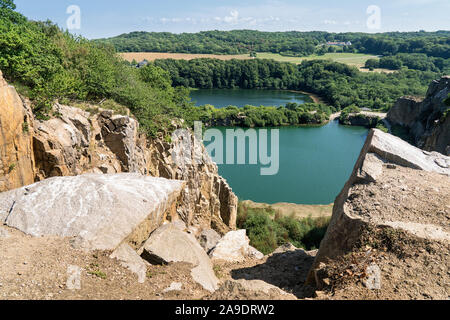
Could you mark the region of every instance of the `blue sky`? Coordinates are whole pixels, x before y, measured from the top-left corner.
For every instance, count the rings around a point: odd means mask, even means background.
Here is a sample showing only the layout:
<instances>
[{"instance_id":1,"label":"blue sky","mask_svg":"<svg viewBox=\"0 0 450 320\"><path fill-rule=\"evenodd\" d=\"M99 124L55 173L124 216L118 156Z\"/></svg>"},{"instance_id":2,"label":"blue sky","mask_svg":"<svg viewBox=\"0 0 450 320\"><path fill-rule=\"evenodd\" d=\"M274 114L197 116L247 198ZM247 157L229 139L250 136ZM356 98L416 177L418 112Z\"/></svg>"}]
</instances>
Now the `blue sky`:
<instances>
[{"instance_id":1,"label":"blue sky","mask_svg":"<svg viewBox=\"0 0 450 320\"><path fill-rule=\"evenodd\" d=\"M183 32L196 32L204 30L214 30L253 29L265 31L286 31L290 30L307 31L318 30L336 32L351 32L356 31L367 32L435 30L450 30L450 0L351 0L347 1L325 0L225 0L131 0L127 1L87 0L15 0L18 10L30 19L41 20L49 19L65 29L70 15L65 12L70 5L77 5L81 10L81 29L70 31L88 38L109 37L133 31L166 31L178 33ZM367 22L369 15L366 9L371 5L379 6L381 14L380 29L368 29Z\"/></svg>"}]
</instances>

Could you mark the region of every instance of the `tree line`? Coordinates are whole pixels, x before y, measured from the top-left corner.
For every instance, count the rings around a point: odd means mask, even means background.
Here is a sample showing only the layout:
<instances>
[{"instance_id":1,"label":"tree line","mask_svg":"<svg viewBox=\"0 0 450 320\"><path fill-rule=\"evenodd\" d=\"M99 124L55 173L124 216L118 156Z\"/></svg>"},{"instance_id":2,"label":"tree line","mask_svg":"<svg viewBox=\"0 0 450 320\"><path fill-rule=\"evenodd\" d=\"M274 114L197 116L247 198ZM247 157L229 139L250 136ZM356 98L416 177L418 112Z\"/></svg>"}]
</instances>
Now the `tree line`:
<instances>
[{"instance_id":1,"label":"tree line","mask_svg":"<svg viewBox=\"0 0 450 320\"><path fill-rule=\"evenodd\" d=\"M196 106L191 106L186 114L186 119L190 124L196 121L200 121L206 126L233 126L253 128L256 127L272 127L285 126L308 125L320 125L325 123L330 119L330 115L335 112L335 108L322 104L308 103L300 105L296 103L289 103L284 106L253 106L249 105L239 108L235 106L230 106L223 108L216 108L212 105Z\"/></svg>"},{"instance_id":2,"label":"tree line","mask_svg":"<svg viewBox=\"0 0 450 320\"><path fill-rule=\"evenodd\" d=\"M216 31L194 33L186 33L176 34L165 32L133 32L110 38L96 40L99 42L113 45L119 52L162 52L185 53L234 54L245 54L255 52L269 52L295 56L304 56L323 52L326 42L351 42L351 46L343 46L341 50L348 52L357 52L378 55L395 55L399 53L421 53L431 57L450 58L450 31L424 32L394 32L373 34L357 33L300 32L265 32L250 30Z\"/></svg>"},{"instance_id":3,"label":"tree line","mask_svg":"<svg viewBox=\"0 0 450 320\"><path fill-rule=\"evenodd\" d=\"M408 54L401 53L389 56L382 57L379 59L371 59L367 60L365 66L372 70L376 68L383 68L393 70L398 70L404 67L417 70L424 71L441 72L446 74L450 74L450 59L446 59L426 56L428 55L421 53Z\"/></svg>"},{"instance_id":4,"label":"tree line","mask_svg":"<svg viewBox=\"0 0 450 320\"><path fill-rule=\"evenodd\" d=\"M267 89L281 89L302 90L317 94L338 110L354 105L363 108L387 110L393 105L398 98L404 95L424 95L431 81L440 77L443 73L404 69L392 74L359 72L358 68L331 61L321 60L305 61L298 65L261 59L251 60L234 60L224 61L216 59L206 59L202 58L188 61L168 59L157 60L152 64L167 71L175 86L180 86L205 89L216 88Z\"/></svg>"}]
</instances>

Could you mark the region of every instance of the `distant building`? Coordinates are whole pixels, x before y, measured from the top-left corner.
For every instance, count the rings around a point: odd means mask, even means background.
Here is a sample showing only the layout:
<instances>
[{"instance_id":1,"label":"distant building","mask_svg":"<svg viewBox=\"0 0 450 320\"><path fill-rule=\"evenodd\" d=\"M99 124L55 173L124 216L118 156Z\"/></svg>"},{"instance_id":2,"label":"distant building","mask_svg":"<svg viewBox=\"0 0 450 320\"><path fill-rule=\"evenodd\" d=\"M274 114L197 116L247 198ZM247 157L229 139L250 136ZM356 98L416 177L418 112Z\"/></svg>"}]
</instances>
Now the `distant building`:
<instances>
[{"instance_id":1,"label":"distant building","mask_svg":"<svg viewBox=\"0 0 450 320\"><path fill-rule=\"evenodd\" d=\"M144 60L138 63L136 67L139 68L147 66L149 63L149 61L145 59Z\"/></svg>"},{"instance_id":2,"label":"distant building","mask_svg":"<svg viewBox=\"0 0 450 320\"><path fill-rule=\"evenodd\" d=\"M345 42L333 42L329 41L328 43L327 41L327 45L332 46L351 46L352 44L353 43L349 41Z\"/></svg>"}]
</instances>

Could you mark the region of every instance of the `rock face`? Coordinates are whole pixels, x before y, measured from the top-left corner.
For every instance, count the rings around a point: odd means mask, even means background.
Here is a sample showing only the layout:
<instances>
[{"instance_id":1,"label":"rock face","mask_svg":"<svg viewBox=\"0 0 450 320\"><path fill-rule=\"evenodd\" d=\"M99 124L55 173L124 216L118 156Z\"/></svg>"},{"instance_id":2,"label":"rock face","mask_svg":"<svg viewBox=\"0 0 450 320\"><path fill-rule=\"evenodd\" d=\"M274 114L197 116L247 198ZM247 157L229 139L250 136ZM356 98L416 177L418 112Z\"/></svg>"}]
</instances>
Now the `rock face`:
<instances>
[{"instance_id":1,"label":"rock face","mask_svg":"<svg viewBox=\"0 0 450 320\"><path fill-rule=\"evenodd\" d=\"M73 177L61 177L53 178L22 188L0 194L0 221L7 225L18 229L27 234L37 237L50 235L64 237L74 237L74 245L87 250L115 250L122 242L129 242L138 248L147 239L150 232L163 223L170 211L175 209L174 205L179 196L184 183L180 181L174 181L135 174L104 175L90 174Z\"/></svg>"},{"instance_id":2,"label":"rock face","mask_svg":"<svg viewBox=\"0 0 450 320\"><path fill-rule=\"evenodd\" d=\"M76 175L86 173L101 173L110 174L124 172L133 172L170 179L187 181L177 211L178 215L189 225L195 225L201 229L213 227L220 232L224 233L235 227L237 207L237 198L223 178L219 176L217 167L211 160L201 143L196 153L185 155L182 151L182 139L175 136L171 144L157 138L150 140L138 133L139 123L129 116L115 115L110 111L105 110L93 115L76 108L56 104L55 108L60 117L43 122L35 122L36 132L34 139L34 146L38 179L56 176ZM201 158L198 164L193 160L196 156ZM182 153L183 157L178 156L176 162L173 158ZM196 139L189 133L189 139Z\"/></svg>"},{"instance_id":3,"label":"rock face","mask_svg":"<svg viewBox=\"0 0 450 320\"><path fill-rule=\"evenodd\" d=\"M167 224L154 231L143 246L142 258L153 264L165 264L177 262L185 262L193 265L191 272L193 280L200 284L208 291L213 292L218 288L218 280L215 275L209 258L198 242L193 236L182 231L175 225L171 224Z\"/></svg>"},{"instance_id":4,"label":"rock face","mask_svg":"<svg viewBox=\"0 0 450 320\"><path fill-rule=\"evenodd\" d=\"M91 114L80 109L56 104L54 108L59 117L44 121L35 121L35 134L33 138L33 142L37 173L36 180L42 180L49 177L75 175L86 173L100 173L111 174L123 172L131 172L144 174L148 173L145 160L145 148L139 146L138 123L128 116L114 115L109 111L104 111L92 116Z\"/></svg>"},{"instance_id":5,"label":"rock face","mask_svg":"<svg viewBox=\"0 0 450 320\"><path fill-rule=\"evenodd\" d=\"M32 135L30 131L32 119L31 110L20 98L13 87L9 86L3 78L0 70L0 192L20 187L34 182L34 162L32 148Z\"/></svg>"},{"instance_id":6,"label":"rock face","mask_svg":"<svg viewBox=\"0 0 450 320\"><path fill-rule=\"evenodd\" d=\"M128 173L137 173L170 179L186 181L177 209L177 215L190 226L195 226L200 231L211 227L220 233L224 234L234 228L237 210L237 198L227 183L218 173L217 167L211 160L202 144L198 144L198 149L190 154L184 154L181 147L186 140L195 141L195 137L189 133L187 138L175 136L170 143L161 138L150 139L139 132L139 124L133 117L119 114L93 106L86 107L89 112L73 107L56 104L53 108L54 117L46 121L34 119L28 104L20 99L13 87L8 86L0 75L0 192L10 190L52 177L72 176L90 173L103 174ZM201 160L196 163L195 158Z\"/></svg>"},{"instance_id":7,"label":"rock face","mask_svg":"<svg viewBox=\"0 0 450 320\"><path fill-rule=\"evenodd\" d=\"M265 256L257 250L249 245L249 239L246 235L246 230L239 230L237 231L232 231L226 234L217 244L210 254L211 260L222 260L230 262L239 262L243 261L248 258L261 259Z\"/></svg>"},{"instance_id":8,"label":"rock face","mask_svg":"<svg viewBox=\"0 0 450 320\"><path fill-rule=\"evenodd\" d=\"M422 149L429 151L436 151L446 155L450 155L450 120L449 113L444 114L448 107L444 102L450 92L450 76L445 76L438 80L433 81L429 88L424 101L415 97L403 97L398 100L396 104L389 112L387 118L392 125L399 125L407 129L415 145Z\"/></svg>"},{"instance_id":9,"label":"rock face","mask_svg":"<svg viewBox=\"0 0 450 320\"><path fill-rule=\"evenodd\" d=\"M225 179L218 174L218 167L211 159L203 145L189 132L183 130L183 134L172 134L172 144L161 140L154 140L151 146L152 154L150 172L155 175L170 179L182 180L187 181L187 185L182 195L183 200L178 210L178 214L187 224L196 226L200 230L212 228L223 235L236 227L236 220L238 199L229 186Z\"/></svg>"},{"instance_id":10,"label":"rock face","mask_svg":"<svg viewBox=\"0 0 450 320\"><path fill-rule=\"evenodd\" d=\"M398 277L398 285L410 278L410 274L415 267L418 279L423 274L424 279L433 275L440 274L440 278L428 280L432 282L447 281L444 273L435 273L442 263L448 264L448 250L450 242L450 230L448 226L448 203L450 203L450 158L436 152L430 153L419 149L394 136L375 129L371 131L364 146L350 178L336 200L330 225L323 240L308 278L308 283L320 288L334 278L330 273L356 275L358 270L370 270L365 272L371 278L364 281L374 288L380 287L381 279L380 272L384 274L390 272ZM448 294L442 286L434 289L425 288L433 298L442 297ZM324 273L323 263L338 266ZM374 263L378 264L381 271L375 268L369 269ZM348 269L340 268L349 263ZM391 278L390 285L397 279ZM356 261L361 261L360 269Z\"/></svg>"}]
</instances>

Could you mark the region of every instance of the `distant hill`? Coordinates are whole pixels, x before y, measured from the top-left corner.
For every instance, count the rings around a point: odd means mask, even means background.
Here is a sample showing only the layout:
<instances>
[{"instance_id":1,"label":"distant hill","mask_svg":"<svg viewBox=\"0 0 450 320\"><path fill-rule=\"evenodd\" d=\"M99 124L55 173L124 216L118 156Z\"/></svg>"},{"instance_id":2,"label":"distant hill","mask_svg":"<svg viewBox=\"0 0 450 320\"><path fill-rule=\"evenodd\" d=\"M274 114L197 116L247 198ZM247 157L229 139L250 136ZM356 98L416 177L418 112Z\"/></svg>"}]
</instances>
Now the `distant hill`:
<instances>
[{"instance_id":1,"label":"distant hill","mask_svg":"<svg viewBox=\"0 0 450 320\"><path fill-rule=\"evenodd\" d=\"M423 32L393 32L373 34L357 33L331 33L319 31L305 32L292 31L288 32L265 32L250 30L219 31L215 30L196 33L187 33L175 34L167 32L134 32L105 39L99 39L94 41L113 45L119 52L159 52L182 53L211 54L241 54L255 52L269 52L295 56L302 56L314 54L340 51L347 52L356 52L380 55L394 55L398 53L423 53L433 57L450 58L450 31ZM347 43L339 47L327 45L327 43Z\"/></svg>"}]
</instances>

